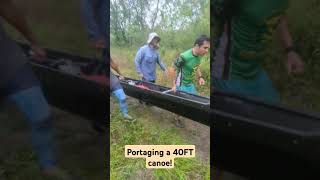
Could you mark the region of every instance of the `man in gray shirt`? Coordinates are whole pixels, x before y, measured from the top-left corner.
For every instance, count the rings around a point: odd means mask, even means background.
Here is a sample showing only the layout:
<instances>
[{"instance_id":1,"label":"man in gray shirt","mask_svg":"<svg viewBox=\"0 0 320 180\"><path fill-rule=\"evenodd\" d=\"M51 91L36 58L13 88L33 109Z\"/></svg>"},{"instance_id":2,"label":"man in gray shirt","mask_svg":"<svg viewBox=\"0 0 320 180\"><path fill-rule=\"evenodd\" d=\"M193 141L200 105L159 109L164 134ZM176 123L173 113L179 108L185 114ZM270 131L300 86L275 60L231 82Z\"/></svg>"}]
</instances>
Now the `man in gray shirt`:
<instances>
[{"instance_id":1,"label":"man in gray shirt","mask_svg":"<svg viewBox=\"0 0 320 180\"><path fill-rule=\"evenodd\" d=\"M156 79L156 65L159 64L160 68L167 74L167 70L163 62L161 61L160 56L157 50L159 47L160 37L155 33L150 33L148 39L147 44L140 48L137 53L135 59L136 70L138 74L141 78L142 80L155 83Z\"/></svg>"}]
</instances>

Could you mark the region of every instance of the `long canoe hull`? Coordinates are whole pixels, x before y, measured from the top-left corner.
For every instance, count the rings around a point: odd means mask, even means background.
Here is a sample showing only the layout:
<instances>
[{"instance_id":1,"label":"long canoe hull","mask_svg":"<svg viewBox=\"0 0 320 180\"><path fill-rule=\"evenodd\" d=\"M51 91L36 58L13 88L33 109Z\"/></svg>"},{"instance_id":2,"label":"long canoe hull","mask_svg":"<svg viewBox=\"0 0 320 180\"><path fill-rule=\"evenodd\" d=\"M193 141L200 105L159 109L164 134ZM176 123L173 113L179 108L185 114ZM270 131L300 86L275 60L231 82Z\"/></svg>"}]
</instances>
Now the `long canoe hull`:
<instances>
[{"instance_id":1,"label":"long canoe hull","mask_svg":"<svg viewBox=\"0 0 320 180\"><path fill-rule=\"evenodd\" d=\"M38 63L30 58L30 63L34 71L41 83L43 91L49 103L54 106L58 107L62 109L79 115L92 120L101 122L106 120L107 116L107 104L109 101L109 97L107 94L107 83L101 83L91 80L86 76L80 72L64 71L56 67L51 66L46 63ZM70 67L76 67L81 65L84 66L94 60L72 55L67 53L46 49L48 58L45 62L51 62L48 64L54 64L59 61L63 63L64 60L67 60ZM28 54L29 49L28 45L20 44L25 53ZM106 80L106 73L94 76L100 76Z\"/></svg>"},{"instance_id":2,"label":"long canoe hull","mask_svg":"<svg viewBox=\"0 0 320 180\"><path fill-rule=\"evenodd\" d=\"M154 105L172 112L191 119L198 122L206 125L210 125L210 118L209 114L210 108L210 99L206 97L199 96L186 93L182 92L170 92L169 88L161 86L151 83L143 81L134 80L134 79L127 78L125 81L120 81L120 82L124 89L127 95L138 99ZM141 88L141 86L144 87L146 88Z\"/></svg>"},{"instance_id":3,"label":"long canoe hull","mask_svg":"<svg viewBox=\"0 0 320 180\"><path fill-rule=\"evenodd\" d=\"M320 116L316 114L293 110L280 105L269 104L256 100L216 91L212 95L212 106L211 113L213 130L212 131L214 138L212 146L214 150L214 161L216 166L255 179L270 179L284 177L290 177L295 179L299 177L311 177L317 175L317 168L320 167Z\"/></svg>"}]
</instances>

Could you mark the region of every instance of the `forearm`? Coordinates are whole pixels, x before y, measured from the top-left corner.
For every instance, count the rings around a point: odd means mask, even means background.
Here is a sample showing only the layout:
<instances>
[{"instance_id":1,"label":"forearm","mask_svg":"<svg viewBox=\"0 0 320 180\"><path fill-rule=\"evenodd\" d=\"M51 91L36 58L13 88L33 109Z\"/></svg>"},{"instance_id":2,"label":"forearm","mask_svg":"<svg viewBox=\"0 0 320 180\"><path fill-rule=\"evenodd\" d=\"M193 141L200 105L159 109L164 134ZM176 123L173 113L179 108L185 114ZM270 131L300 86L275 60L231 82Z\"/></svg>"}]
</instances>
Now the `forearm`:
<instances>
[{"instance_id":1,"label":"forearm","mask_svg":"<svg viewBox=\"0 0 320 180\"><path fill-rule=\"evenodd\" d=\"M197 68L197 78L200 79L198 78L202 77L202 73L200 69L201 68Z\"/></svg>"},{"instance_id":2,"label":"forearm","mask_svg":"<svg viewBox=\"0 0 320 180\"><path fill-rule=\"evenodd\" d=\"M36 38L35 37L28 25L27 20L26 22L25 16L21 11L14 3L12 0L0 0L0 16L1 16L10 24L14 27L22 34L23 34L26 39L32 44L37 44Z\"/></svg>"},{"instance_id":3,"label":"forearm","mask_svg":"<svg viewBox=\"0 0 320 180\"><path fill-rule=\"evenodd\" d=\"M136 71L139 75L140 74L142 73L141 68L141 66L139 62L137 61L135 61Z\"/></svg>"},{"instance_id":4,"label":"forearm","mask_svg":"<svg viewBox=\"0 0 320 180\"><path fill-rule=\"evenodd\" d=\"M175 87L176 85L176 77L177 79L176 73L176 69L174 67L170 67L168 68L169 78L169 82L173 83L172 84L172 87Z\"/></svg>"},{"instance_id":5,"label":"forearm","mask_svg":"<svg viewBox=\"0 0 320 180\"><path fill-rule=\"evenodd\" d=\"M122 76L122 72L121 74L118 64L116 63L111 59L110 65L112 69L116 71L120 76Z\"/></svg>"},{"instance_id":6,"label":"forearm","mask_svg":"<svg viewBox=\"0 0 320 180\"><path fill-rule=\"evenodd\" d=\"M166 67L164 63L160 60L159 59L158 63L160 67L163 71L166 71Z\"/></svg>"},{"instance_id":7,"label":"forearm","mask_svg":"<svg viewBox=\"0 0 320 180\"><path fill-rule=\"evenodd\" d=\"M173 82L172 86L175 87L176 87L176 71L173 67L172 74L171 78L172 76L171 80L172 78L172 84Z\"/></svg>"},{"instance_id":8,"label":"forearm","mask_svg":"<svg viewBox=\"0 0 320 180\"><path fill-rule=\"evenodd\" d=\"M280 23L277 28L277 33L280 41L284 49L285 48L293 46L293 40L289 30L288 25L287 17L285 16L283 16L280 21Z\"/></svg>"},{"instance_id":9,"label":"forearm","mask_svg":"<svg viewBox=\"0 0 320 180\"><path fill-rule=\"evenodd\" d=\"M141 60L142 62L141 57L141 52L138 52L136 56L135 61L136 72L139 74L141 73Z\"/></svg>"}]
</instances>

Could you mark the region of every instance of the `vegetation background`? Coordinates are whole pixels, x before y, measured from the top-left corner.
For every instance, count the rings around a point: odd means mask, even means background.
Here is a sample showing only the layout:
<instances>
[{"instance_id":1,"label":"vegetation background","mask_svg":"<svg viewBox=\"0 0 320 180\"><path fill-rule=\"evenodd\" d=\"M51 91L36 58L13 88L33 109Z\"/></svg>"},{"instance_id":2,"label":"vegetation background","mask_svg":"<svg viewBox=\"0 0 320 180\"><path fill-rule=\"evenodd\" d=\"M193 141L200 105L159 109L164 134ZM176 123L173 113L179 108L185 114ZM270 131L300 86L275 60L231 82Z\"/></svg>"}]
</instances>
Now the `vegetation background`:
<instances>
[{"instance_id":1,"label":"vegetation background","mask_svg":"<svg viewBox=\"0 0 320 180\"><path fill-rule=\"evenodd\" d=\"M159 53L162 59L167 66L172 66L173 61L177 58L179 54L191 48L196 38L203 34L210 36L210 6L209 0L200 0L196 1L192 0L122 0L120 1L112 0L110 6L110 24L111 54L120 64L122 70L126 76L138 78L135 70L134 59L137 52L140 47L146 44L149 32L157 32L161 38ZM207 83L205 87L198 87L199 91L204 95L209 96L210 86L210 61L209 55L203 57L201 68ZM173 83L169 83L163 73L158 70L158 78L157 83L171 87Z\"/></svg>"},{"instance_id":2,"label":"vegetation background","mask_svg":"<svg viewBox=\"0 0 320 180\"><path fill-rule=\"evenodd\" d=\"M320 1L318 0L301 1L297 0L290 0L290 8L288 12L289 27L295 42L298 47L298 51L302 57L305 63L305 73L302 75L297 75L289 76L285 68L286 68L284 63L286 59L282 47L281 49L277 40L273 42L268 49L267 56L264 63L270 75L281 95L283 102L295 108L304 109L311 111L320 111L320 75L318 71L320 68L320 21L318 21L320 9Z\"/></svg>"},{"instance_id":3,"label":"vegetation background","mask_svg":"<svg viewBox=\"0 0 320 180\"><path fill-rule=\"evenodd\" d=\"M116 99L111 99L111 127L111 179L210 179L209 157L210 151L210 137L209 128L189 120L185 119L186 129L178 129L172 124L173 114L155 107L144 106L138 103L135 99L129 98L129 113L138 120L132 124L125 123L119 113ZM166 66L171 66L173 62L179 54L191 48L196 38L203 34L210 36L210 13L209 0L111 0L110 13L110 27L111 55L115 61L119 64L122 72L125 76L138 79L135 67L134 60L137 52L140 47L146 44L149 32L157 32L161 38L159 53ZM145 168L145 159L130 159L124 158L124 146L128 144L195 144L197 149L196 158L186 159L175 159L175 169L165 169L153 170ZM197 87L199 92L205 96L209 96L210 92L210 56L206 55L203 59L200 67L207 82L205 86L201 87ZM171 87L172 83L168 82L168 79L158 67L157 76L157 84Z\"/></svg>"}]
</instances>

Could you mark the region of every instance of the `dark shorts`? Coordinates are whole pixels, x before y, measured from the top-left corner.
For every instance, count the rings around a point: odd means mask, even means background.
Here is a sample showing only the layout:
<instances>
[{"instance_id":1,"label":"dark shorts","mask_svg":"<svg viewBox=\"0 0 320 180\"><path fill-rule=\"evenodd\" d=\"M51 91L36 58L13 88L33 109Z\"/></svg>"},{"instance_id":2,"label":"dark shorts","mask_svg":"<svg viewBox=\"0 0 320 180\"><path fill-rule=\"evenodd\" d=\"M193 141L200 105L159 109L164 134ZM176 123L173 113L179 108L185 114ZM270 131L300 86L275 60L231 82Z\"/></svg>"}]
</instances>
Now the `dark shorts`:
<instances>
[{"instance_id":1,"label":"dark shorts","mask_svg":"<svg viewBox=\"0 0 320 180\"><path fill-rule=\"evenodd\" d=\"M6 96L14 94L18 92L35 86L39 86L40 84L39 80L38 79L33 72L30 64L26 63L14 76L7 84L6 87L1 89L1 96Z\"/></svg>"}]
</instances>

